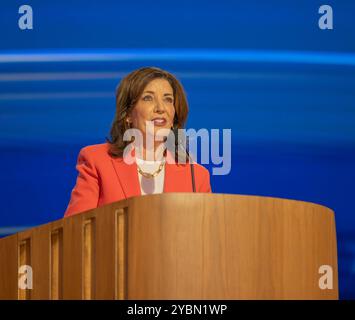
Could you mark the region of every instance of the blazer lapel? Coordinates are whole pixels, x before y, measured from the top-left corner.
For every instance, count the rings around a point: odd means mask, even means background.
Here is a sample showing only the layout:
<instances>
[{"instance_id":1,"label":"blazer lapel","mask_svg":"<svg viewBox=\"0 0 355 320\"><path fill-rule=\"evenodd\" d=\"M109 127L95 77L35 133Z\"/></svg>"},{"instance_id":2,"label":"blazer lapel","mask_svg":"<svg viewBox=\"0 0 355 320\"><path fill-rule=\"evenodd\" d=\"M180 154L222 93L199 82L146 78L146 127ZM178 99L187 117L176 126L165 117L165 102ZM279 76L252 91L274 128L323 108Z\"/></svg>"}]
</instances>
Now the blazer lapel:
<instances>
[{"instance_id":1,"label":"blazer lapel","mask_svg":"<svg viewBox=\"0 0 355 320\"><path fill-rule=\"evenodd\" d=\"M141 191L138 177L137 166L136 162L129 164L126 163L123 158L111 158L117 177L124 194L126 198L128 198L141 195ZM131 154L134 156L134 149Z\"/></svg>"},{"instance_id":2,"label":"blazer lapel","mask_svg":"<svg viewBox=\"0 0 355 320\"><path fill-rule=\"evenodd\" d=\"M174 156L167 150L167 157L165 167L164 185L163 192L180 192L183 190L186 192L192 192L191 180L189 178L190 173L188 164L183 165L174 163ZM137 169L137 165L135 161L131 164L126 163L123 158L111 158L118 180L125 196L127 198L141 195L141 191L139 182ZM133 158L135 155L134 148L132 151Z\"/></svg>"}]
</instances>

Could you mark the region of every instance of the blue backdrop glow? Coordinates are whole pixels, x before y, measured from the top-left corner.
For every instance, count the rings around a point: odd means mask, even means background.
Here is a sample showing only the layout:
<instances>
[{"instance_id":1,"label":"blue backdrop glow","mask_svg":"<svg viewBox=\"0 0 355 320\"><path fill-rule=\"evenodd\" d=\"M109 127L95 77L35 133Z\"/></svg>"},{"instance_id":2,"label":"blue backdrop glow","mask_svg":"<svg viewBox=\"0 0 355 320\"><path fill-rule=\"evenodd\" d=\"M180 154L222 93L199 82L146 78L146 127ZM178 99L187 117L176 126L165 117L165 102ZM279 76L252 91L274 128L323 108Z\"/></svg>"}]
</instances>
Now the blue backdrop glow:
<instances>
[{"instance_id":1,"label":"blue backdrop glow","mask_svg":"<svg viewBox=\"0 0 355 320\"><path fill-rule=\"evenodd\" d=\"M297 199L319 203L334 209L336 216L338 242L340 298L355 298L355 25L355 2L350 0L336 1L233 1L112 1L23 1L9 0L0 2L0 165L1 169L0 180L0 236L10 234L29 227L61 218L67 205L76 177L75 165L78 152L82 146L103 142L108 134L115 110L115 88L122 76L141 66L158 66L175 74L182 82L187 92L191 111L187 127L200 128L232 128L232 172L227 176L212 176L213 192L261 195ZM323 4L332 5L334 13L334 30L318 29L318 7ZM34 30L21 31L18 27L18 9L24 3L33 7Z\"/></svg>"}]
</instances>

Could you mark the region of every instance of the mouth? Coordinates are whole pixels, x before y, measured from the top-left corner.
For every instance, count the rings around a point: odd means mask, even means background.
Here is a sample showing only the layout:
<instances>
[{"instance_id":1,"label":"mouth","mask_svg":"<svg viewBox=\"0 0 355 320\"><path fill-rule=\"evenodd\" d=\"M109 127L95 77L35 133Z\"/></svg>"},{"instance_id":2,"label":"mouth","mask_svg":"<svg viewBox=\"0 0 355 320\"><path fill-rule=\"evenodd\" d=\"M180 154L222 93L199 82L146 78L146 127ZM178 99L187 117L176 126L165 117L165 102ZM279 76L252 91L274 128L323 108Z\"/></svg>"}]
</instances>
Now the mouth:
<instances>
[{"instance_id":1,"label":"mouth","mask_svg":"<svg viewBox=\"0 0 355 320\"><path fill-rule=\"evenodd\" d=\"M157 117L155 119L154 117L151 121L153 122L154 126L156 126L161 127L166 125L167 121L165 118Z\"/></svg>"}]
</instances>

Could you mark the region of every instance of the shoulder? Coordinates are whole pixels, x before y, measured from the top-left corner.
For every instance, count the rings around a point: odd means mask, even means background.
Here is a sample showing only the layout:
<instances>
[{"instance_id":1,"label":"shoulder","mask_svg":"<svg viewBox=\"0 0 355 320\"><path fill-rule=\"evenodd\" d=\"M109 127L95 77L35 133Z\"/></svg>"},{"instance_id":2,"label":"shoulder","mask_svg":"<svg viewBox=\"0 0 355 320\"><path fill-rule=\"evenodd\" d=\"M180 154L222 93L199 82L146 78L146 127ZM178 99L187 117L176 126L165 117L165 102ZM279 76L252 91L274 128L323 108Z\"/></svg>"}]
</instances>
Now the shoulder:
<instances>
[{"instance_id":1,"label":"shoulder","mask_svg":"<svg viewBox=\"0 0 355 320\"><path fill-rule=\"evenodd\" d=\"M195 163L194 166L195 170L196 182L196 188L197 192L212 192L210 178L210 174L208 170L203 166L199 164Z\"/></svg>"},{"instance_id":2,"label":"shoulder","mask_svg":"<svg viewBox=\"0 0 355 320\"><path fill-rule=\"evenodd\" d=\"M91 161L98 162L106 160L110 158L111 158L108 152L109 152L109 144L107 143L101 143L103 144L99 144L89 145L82 148L79 153L79 159L86 159Z\"/></svg>"},{"instance_id":3,"label":"shoulder","mask_svg":"<svg viewBox=\"0 0 355 320\"><path fill-rule=\"evenodd\" d=\"M110 155L108 154L109 148L109 144L107 143L101 143L103 144L98 144L90 145L83 147L80 151L81 154L84 154L90 156L95 156Z\"/></svg>"},{"instance_id":4,"label":"shoulder","mask_svg":"<svg viewBox=\"0 0 355 320\"><path fill-rule=\"evenodd\" d=\"M201 165L197 163L194 163L194 167L195 173L203 178L208 178L209 180L210 174L209 172L208 169Z\"/></svg>"}]
</instances>

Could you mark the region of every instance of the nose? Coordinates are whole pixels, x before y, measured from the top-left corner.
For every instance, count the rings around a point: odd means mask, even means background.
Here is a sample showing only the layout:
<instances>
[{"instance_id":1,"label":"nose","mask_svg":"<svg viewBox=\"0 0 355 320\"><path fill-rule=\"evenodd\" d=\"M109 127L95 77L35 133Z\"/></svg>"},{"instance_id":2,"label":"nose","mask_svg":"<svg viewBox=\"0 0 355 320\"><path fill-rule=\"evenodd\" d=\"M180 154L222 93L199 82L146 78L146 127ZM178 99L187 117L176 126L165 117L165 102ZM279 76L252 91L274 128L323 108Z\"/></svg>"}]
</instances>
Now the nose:
<instances>
[{"instance_id":1,"label":"nose","mask_svg":"<svg viewBox=\"0 0 355 320\"><path fill-rule=\"evenodd\" d=\"M154 111L158 113L163 113L165 111L164 104L160 99L156 99L156 101Z\"/></svg>"}]
</instances>

